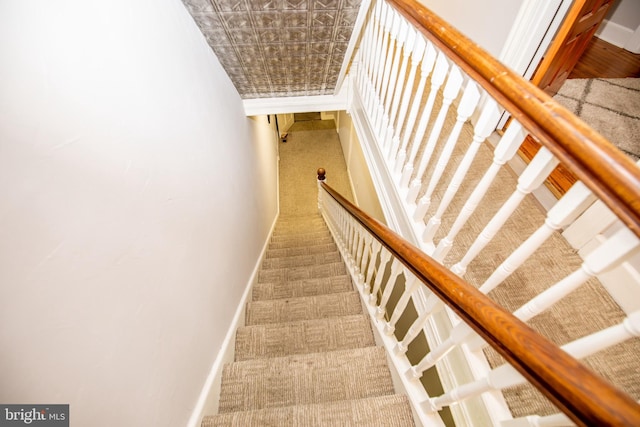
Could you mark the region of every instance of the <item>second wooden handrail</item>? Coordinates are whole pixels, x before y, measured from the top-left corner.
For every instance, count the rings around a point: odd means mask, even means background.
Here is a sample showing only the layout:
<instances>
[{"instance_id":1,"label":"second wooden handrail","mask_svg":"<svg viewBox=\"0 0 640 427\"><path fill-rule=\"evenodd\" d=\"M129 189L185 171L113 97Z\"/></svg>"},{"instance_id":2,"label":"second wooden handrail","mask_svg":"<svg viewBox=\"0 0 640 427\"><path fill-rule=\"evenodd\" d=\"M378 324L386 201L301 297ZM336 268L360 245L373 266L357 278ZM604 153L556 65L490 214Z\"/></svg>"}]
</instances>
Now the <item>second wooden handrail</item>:
<instances>
[{"instance_id":1,"label":"second wooden handrail","mask_svg":"<svg viewBox=\"0 0 640 427\"><path fill-rule=\"evenodd\" d=\"M321 188L337 202L436 295L529 381L578 425L591 426L640 426L640 405L608 382L592 372L557 346L498 305L485 295L385 226L362 211L324 182L324 169L317 173Z\"/></svg>"},{"instance_id":2,"label":"second wooden handrail","mask_svg":"<svg viewBox=\"0 0 640 427\"><path fill-rule=\"evenodd\" d=\"M610 144L607 140L538 88L511 70L416 0L386 0L427 38L447 54L447 56L479 84L511 114L538 140L554 154L558 159L602 200L636 235L640 238L640 169L626 156Z\"/></svg>"}]
</instances>

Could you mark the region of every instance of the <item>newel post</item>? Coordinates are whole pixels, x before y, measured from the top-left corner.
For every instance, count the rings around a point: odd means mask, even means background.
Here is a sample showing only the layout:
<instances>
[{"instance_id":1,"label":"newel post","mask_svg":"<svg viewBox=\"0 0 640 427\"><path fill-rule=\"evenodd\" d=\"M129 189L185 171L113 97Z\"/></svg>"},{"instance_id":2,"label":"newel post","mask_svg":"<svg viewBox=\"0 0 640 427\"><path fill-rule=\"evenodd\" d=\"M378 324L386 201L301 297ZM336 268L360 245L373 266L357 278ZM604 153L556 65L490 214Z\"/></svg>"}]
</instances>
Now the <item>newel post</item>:
<instances>
[{"instance_id":1,"label":"newel post","mask_svg":"<svg viewBox=\"0 0 640 427\"><path fill-rule=\"evenodd\" d=\"M325 183L326 176L326 172L324 168L318 168L317 171L318 194L318 207L321 211L322 207L321 202L322 202L321 193L322 195L321 185L324 181Z\"/></svg>"}]
</instances>

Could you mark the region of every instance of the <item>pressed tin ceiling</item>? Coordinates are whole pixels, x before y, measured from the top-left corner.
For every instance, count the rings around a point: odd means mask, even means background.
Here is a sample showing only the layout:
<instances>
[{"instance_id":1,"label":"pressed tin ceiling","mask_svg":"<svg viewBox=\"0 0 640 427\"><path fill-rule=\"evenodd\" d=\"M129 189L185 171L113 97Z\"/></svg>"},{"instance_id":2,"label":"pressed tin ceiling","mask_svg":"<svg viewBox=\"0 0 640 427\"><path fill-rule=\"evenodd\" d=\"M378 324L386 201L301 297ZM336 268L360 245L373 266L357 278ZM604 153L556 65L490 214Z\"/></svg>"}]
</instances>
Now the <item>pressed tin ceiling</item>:
<instances>
[{"instance_id":1,"label":"pressed tin ceiling","mask_svg":"<svg viewBox=\"0 0 640 427\"><path fill-rule=\"evenodd\" d=\"M243 99L327 95L333 94L344 57L358 12L361 0L182 0L191 14Z\"/></svg>"}]
</instances>

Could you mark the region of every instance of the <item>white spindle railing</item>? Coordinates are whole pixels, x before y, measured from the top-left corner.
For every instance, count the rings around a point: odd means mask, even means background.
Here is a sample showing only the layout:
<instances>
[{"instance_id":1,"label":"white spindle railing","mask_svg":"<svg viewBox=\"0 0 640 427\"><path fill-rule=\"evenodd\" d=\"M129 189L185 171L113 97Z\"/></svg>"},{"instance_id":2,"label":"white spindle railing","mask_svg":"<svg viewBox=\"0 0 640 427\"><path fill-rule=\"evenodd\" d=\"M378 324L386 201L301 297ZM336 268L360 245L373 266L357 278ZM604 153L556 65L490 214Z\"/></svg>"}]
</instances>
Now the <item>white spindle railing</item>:
<instances>
[{"instance_id":1,"label":"white spindle railing","mask_svg":"<svg viewBox=\"0 0 640 427\"><path fill-rule=\"evenodd\" d=\"M475 74L452 59L450 52L383 0L374 2L351 70L352 116L378 186L389 195L384 198L393 229L412 231L405 236L439 263L449 265L452 272L463 278L490 242L494 241L525 199L544 188L544 182L558 164L557 152L543 147L528 165L521 170L510 196L490 210L494 213L488 222L480 224L475 217L495 187L505 187L499 178L501 172L514 174L509 165L532 126L514 116L504 133L495 132L499 117L511 106L499 97L492 97L485 81L475 80ZM472 328L452 314L436 296L425 289L412 273L401 265L390 252L328 198L323 198L323 211L353 272L354 278L375 319L381 323L381 333L389 340L391 353L400 360L401 376L411 389L425 370L435 366L441 371L452 363L446 358L454 350L468 359L474 380L464 385L454 374L444 381L448 387L443 396L418 398L414 406L424 411L424 420L434 421L433 412L447 405L463 406L467 397L519 383L523 378L508 365L490 370L479 351L485 344ZM547 240L573 224L597 199L594 192L579 181L549 209L544 220L523 229L519 246L502 254L493 271L476 285L482 293L487 294L509 279L512 274L534 256ZM638 253L638 238L626 228L612 236L602 237L605 242L584 259L582 267L533 298L514 313L518 319L527 320L550 307L585 282L628 261ZM407 363L406 355L409 345L424 331L431 349L415 366ZM513 425L566 425L568 418L560 414L543 417L533 415L509 421ZM417 318L412 319L405 335L396 340L394 334L398 322L411 302L417 308ZM500 413L491 419L495 425L507 421L504 404L499 399L482 397L483 402ZM477 230L468 248L456 248L460 233L466 229ZM387 310L387 304L397 282L406 288L392 310ZM471 170L481 170L480 178L472 181L468 178ZM586 342L594 348L601 346L590 337ZM575 351L574 343L565 345L566 351ZM613 337L614 331L606 330L601 333Z\"/></svg>"}]
</instances>

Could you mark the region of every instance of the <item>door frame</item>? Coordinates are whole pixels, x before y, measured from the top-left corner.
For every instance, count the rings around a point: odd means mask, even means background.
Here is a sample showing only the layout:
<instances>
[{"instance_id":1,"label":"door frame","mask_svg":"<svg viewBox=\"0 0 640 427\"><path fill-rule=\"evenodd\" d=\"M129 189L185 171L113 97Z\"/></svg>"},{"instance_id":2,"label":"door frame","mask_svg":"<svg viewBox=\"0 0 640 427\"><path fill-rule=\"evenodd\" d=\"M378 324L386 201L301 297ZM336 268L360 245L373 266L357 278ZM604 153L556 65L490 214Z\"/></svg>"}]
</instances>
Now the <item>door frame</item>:
<instances>
[{"instance_id":1,"label":"door frame","mask_svg":"<svg viewBox=\"0 0 640 427\"><path fill-rule=\"evenodd\" d=\"M520 8L500 55L498 59L529 81L532 77L574 0L525 0ZM510 116L507 112L503 113L497 128L502 129L506 124Z\"/></svg>"}]
</instances>

